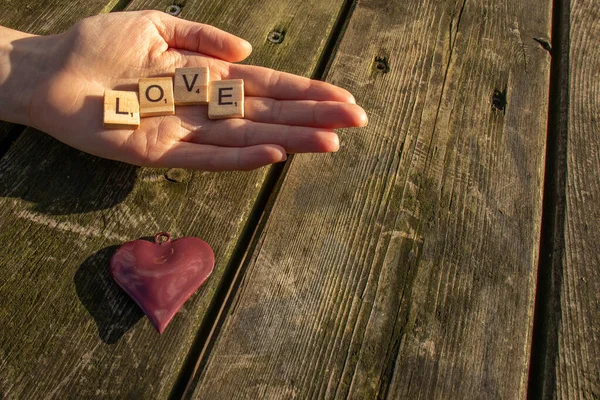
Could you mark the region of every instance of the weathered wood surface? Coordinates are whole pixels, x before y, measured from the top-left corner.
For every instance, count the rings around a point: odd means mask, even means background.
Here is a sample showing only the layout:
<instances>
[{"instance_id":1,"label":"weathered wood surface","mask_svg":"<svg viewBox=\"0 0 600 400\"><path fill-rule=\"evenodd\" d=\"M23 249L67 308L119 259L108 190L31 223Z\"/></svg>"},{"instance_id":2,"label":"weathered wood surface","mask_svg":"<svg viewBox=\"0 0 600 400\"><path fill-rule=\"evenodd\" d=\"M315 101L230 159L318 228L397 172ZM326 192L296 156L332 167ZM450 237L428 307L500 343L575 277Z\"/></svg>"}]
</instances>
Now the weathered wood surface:
<instances>
[{"instance_id":1,"label":"weathered wood surface","mask_svg":"<svg viewBox=\"0 0 600 400\"><path fill-rule=\"evenodd\" d=\"M59 143L44 134L28 129L15 142L0 163L0 239L6 247L0 254L0 327L0 398L166 398L170 393L197 333L201 327L212 296L218 288L230 258L267 173L266 169L248 173L208 173L141 169L85 155ZM168 231L175 237L191 235L203 237L213 248L216 255L215 271L204 287L189 300L162 335L158 335L133 302L117 287L108 274L108 261L116 246L126 241L154 234L159 231ZM212 24L246 38L254 45L255 51L249 62L304 75L311 75L343 2L242 0L217 2L204 0L186 2L181 17ZM130 9L165 9L172 1L139 1L132 2ZM266 41L267 34L276 27L287 31L284 43L276 46Z\"/></svg>"},{"instance_id":2,"label":"weathered wood surface","mask_svg":"<svg viewBox=\"0 0 600 400\"><path fill-rule=\"evenodd\" d=\"M2 6L0 14L0 26L3 26L35 34L46 35L60 33L82 18L111 10L115 6L116 0L82 0L70 1L67 5L64 1L54 0L32 0L25 2L21 0L3 0L0 4ZM4 153L8 144L4 142L10 139L10 135L18 126L0 121L0 155Z\"/></svg>"},{"instance_id":3,"label":"weathered wood surface","mask_svg":"<svg viewBox=\"0 0 600 400\"><path fill-rule=\"evenodd\" d=\"M0 158L10 148L11 144L15 141L18 136L25 128L24 126L15 124L7 123L0 121Z\"/></svg>"},{"instance_id":4,"label":"weathered wood surface","mask_svg":"<svg viewBox=\"0 0 600 400\"><path fill-rule=\"evenodd\" d=\"M558 341L548 349L558 353L550 355L548 370L551 374L543 397L566 399L600 399L600 246L600 113L600 54L597 47L600 42L600 3L593 0L571 0L570 13L568 41L568 66L568 94L566 163L567 161L564 225L561 234L563 238L558 254L562 256L555 265L556 270L554 285L559 297L555 300L559 307L559 318L550 320L549 331L556 332L556 336L549 339ZM564 10L568 13L568 6Z\"/></svg>"},{"instance_id":5,"label":"weathered wood surface","mask_svg":"<svg viewBox=\"0 0 600 400\"><path fill-rule=\"evenodd\" d=\"M104 12L108 12L119 2L115 0L76 0L67 2L59 0L29 0L25 2L21 0L3 0L0 16L0 25L30 33L43 35L54 34L64 31L82 18Z\"/></svg>"},{"instance_id":6,"label":"weathered wood surface","mask_svg":"<svg viewBox=\"0 0 600 400\"><path fill-rule=\"evenodd\" d=\"M525 1L397 1L364 0L358 2L327 79L352 91L371 117L369 127L343 132L341 152L333 155L304 155L293 158L270 215L247 257L246 270L193 388L195 398L407 398L504 399L525 398L540 233L550 56L534 38L549 41L552 2L545 0L532 7Z\"/></svg>"}]
</instances>

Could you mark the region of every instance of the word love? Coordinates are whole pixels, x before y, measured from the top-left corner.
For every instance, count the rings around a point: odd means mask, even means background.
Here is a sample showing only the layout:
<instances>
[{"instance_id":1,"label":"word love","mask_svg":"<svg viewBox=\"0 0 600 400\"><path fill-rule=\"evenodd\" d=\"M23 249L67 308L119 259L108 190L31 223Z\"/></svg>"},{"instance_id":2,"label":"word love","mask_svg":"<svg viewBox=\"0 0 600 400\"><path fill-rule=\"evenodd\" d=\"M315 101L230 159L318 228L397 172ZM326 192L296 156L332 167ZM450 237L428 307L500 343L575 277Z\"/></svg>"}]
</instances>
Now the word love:
<instances>
[{"instance_id":1,"label":"word love","mask_svg":"<svg viewBox=\"0 0 600 400\"><path fill-rule=\"evenodd\" d=\"M104 96L104 127L109 128L129 129L136 128L140 125L140 118L175 114L175 105L208 105L208 115L209 119L244 118L244 87L242 79L210 81L208 67L198 67L196 68L177 68L173 77L143 78L139 80L139 92L111 90L106 90Z\"/></svg>"}]
</instances>

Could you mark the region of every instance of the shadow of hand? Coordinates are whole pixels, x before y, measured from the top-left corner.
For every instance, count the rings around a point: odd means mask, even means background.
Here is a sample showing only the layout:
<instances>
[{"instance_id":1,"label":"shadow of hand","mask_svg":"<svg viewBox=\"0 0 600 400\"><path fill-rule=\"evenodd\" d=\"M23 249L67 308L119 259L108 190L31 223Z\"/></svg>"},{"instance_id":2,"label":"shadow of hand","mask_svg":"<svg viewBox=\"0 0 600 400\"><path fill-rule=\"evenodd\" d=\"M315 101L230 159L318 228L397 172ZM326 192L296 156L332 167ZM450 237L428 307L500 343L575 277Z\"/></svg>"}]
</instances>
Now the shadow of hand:
<instances>
[{"instance_id":1,"label":"shadow of hand","mask_svg":"<svg viewBox=\"0 0 600 400\"><path fill-rule=\"evenodd\" d=\"M111 208L122 202L133 189L136 177L137 167L131 165L94 157L60 143L47 135L28 129L0 162L0 196L19 198L34 204L33 211L52 215L67 215Z\"/></svg>"}]
</instances>

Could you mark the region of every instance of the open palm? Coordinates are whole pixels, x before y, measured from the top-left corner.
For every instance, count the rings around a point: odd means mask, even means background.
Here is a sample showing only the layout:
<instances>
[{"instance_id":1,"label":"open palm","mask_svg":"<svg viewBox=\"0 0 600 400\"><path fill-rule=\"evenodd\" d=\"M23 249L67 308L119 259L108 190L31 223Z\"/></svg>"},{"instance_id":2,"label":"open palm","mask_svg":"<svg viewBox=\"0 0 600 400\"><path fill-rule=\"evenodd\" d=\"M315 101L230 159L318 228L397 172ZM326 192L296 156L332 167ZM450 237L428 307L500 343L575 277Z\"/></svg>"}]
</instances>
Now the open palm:
<instances>
[{"instance_id":1,"label":"open palm","mask_svg":"<svg viewBox=\"0 0 600 400\"><path fill-rule=\"evenodd\" d=\"M247 57L251 51L250 45L241 39L210 26L186 21L157 11L143 11L111 14L84 19L64 34L47 38L44 44L52 55L46 68L49 72L34 94L30 109L32 125L81 150L99 156L145 166L190 168L214 171L229 170L248 170L284 160L286 153L336 151L339 145L337 136L331 129L366 125L366 115L347 91L326 83L255 66L232 64ZM139 77L171 76L177 67L209 66L212 80L242 78L245 82L245 119L208 120L206 106L176 107L176 115L144 118L137 130L104 129L103 124L103 94L105 89L136 91Z\"/></svg>"}]
</instances>

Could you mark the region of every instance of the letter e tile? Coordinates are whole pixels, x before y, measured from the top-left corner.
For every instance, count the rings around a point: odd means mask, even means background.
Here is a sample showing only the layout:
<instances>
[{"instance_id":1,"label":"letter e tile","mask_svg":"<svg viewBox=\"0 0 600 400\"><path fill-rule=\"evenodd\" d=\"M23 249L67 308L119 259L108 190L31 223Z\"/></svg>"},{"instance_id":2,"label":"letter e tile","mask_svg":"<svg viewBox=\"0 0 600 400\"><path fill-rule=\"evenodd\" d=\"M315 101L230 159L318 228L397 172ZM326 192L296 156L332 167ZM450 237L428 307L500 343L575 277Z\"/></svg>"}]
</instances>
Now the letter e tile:
<instances>
[{"instance_id":1,"label":"letter e tile","mask_svg":"<svg viewBox=\"0 0 600 400\"><path fill-rule=\"evenodd\" d=\"M242 78L230 80L210 81L210 98L208 110L208 115L210 119L240 118L244 118L244 86Z\"/></svg>"}]
</instances>

